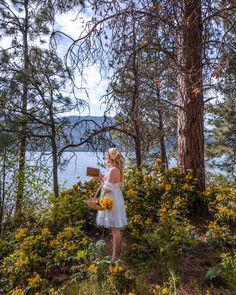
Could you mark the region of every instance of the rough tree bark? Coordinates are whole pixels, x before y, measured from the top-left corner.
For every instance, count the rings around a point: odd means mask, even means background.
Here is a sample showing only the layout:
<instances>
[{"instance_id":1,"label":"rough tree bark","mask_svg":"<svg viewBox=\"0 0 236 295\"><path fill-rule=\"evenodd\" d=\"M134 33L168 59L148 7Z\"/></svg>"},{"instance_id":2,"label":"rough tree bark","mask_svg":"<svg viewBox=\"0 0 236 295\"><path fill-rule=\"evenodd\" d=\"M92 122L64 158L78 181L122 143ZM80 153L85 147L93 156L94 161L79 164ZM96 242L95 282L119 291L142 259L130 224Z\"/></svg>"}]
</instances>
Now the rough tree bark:
<instances>
[{"instance_id":1,"label":"rough tree bark","mask_svg":"<svg viewBox=\"0 0 236 295\"><path fill-rule=\"evenodd\" d=\"M178 44L178 53L179 69L177 81L179 103L180 107L178 111L178 165L182 167L185 175L190 168L193 172L193 175L197 178L199 189L202 192L205 188L204 146L203 121L203 109L204 105L203 98L202 71L202 29L201 6L201 0L184 0L182 3L180 28L177 40Z\"/></svg>"}]
</instances>

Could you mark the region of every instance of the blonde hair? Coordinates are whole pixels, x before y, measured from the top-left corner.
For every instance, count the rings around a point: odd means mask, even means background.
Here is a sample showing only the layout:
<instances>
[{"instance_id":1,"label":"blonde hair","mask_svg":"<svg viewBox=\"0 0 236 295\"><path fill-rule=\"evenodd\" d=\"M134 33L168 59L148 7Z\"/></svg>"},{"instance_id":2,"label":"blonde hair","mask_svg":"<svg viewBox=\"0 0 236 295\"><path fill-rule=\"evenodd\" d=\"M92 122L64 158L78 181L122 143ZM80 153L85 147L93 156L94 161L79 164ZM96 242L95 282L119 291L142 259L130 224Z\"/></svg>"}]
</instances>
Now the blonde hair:
<instances>
[{"instance_id":1,"label":"blonde hair","mask_svg":"<svg viewBox=\"0 0 236 295\"><path fill-rule=\"evenodd\" d=\"M108 160L111 164L115 165L114 164L120 169L121 177L121 183L125 182L124 181L124 177L123 170L125 160L123 156L120 151L116 148L110 148L108 151Z\"/></svg>"}]
</instances>

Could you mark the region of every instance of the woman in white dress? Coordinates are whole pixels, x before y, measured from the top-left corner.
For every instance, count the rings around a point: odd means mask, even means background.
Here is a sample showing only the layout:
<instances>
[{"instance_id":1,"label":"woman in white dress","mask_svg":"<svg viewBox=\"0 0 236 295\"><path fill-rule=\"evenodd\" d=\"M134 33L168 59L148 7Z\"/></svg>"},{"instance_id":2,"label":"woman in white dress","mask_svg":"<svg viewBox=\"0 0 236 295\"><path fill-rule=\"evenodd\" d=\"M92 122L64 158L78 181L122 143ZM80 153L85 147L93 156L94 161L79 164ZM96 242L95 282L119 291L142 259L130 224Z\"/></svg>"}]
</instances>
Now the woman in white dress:
<instances>
[{"instance_id":1,"label":"woman in white dress","mask_svg":"<svg viewBox=\"0 0 236 295\"><path fill-rule=\"evenodd\" d=\"M110 210L98 211L96 221L98 225L108 228L111 228L112 234L113 250L112 255L112 259L115 260L119 259L121 251L121 243L122 241L121 228L127 224L127 218L125 210L124 198L121 190L121 186L123 182L123 170L124 158L120 152L117 148L110 148L107 153L107 162L110 168L108 172L105 176L100 175L98 178L103 185L102 188L101 196L105 195L113 199L114 207Z\"/></svg>"}]
</instances>

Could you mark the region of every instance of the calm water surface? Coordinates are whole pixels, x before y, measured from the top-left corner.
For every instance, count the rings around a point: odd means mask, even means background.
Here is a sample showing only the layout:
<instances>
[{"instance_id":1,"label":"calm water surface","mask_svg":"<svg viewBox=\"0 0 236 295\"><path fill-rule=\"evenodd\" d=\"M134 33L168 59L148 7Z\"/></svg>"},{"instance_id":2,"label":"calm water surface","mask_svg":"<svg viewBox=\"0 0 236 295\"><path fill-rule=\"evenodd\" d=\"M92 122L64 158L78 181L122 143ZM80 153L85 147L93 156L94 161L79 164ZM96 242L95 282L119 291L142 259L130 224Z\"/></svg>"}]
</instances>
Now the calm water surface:
<instances>
[{"instance_id":1,"label":"calm water surface","mask_svg":"<svg viewBox=\"0 0 236 295\"><path fill-rule=\"evenodd\" d=\"M63 169L59 169L58 177L59 181L59 184L66 187L70 187L76 183L80 180L83 181L87 181L91 179L91 177L86 176L86 171L87 167L92 167L99 168L102 173L106 173L106 169L102 168L99 164L103 163L104 164L105 162L103 158L103 154L99 152L98 156L92 152L65 152L63 155L64 159L69 160L69 163ZM42 160L43 161L38 161L40 154L39 152L28 152L27 155L28 160L28 164L35 165L42 167L51 167L52 162L50 155L45 155Z\"/></svg>"}]
</instances>

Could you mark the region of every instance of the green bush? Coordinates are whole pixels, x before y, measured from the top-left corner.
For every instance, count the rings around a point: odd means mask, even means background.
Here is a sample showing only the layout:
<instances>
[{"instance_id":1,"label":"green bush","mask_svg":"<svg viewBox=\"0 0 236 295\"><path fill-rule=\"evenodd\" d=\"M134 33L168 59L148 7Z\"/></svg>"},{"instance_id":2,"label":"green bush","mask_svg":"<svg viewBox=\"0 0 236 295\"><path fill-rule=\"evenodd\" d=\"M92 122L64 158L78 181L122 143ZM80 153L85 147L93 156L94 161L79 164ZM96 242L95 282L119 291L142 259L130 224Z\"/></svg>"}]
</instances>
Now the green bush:
<instances>
[{"instance_id":1,"label":"green bush","mask_svg":"<svg viewBox=\"0 0 236 295\"><path fill-rule=\"evenodd\" d=\"M90 240L88 238L78 225L76 228L66 227L61 231L54 233L48 228L34 229L20 228L15 235L15 247L13 251L4 258L0 267L0 283L3 287L5 292L17 292L17 290L22 290L22 292L29 292L29 294L35 294L36 291L41 291L51 286L51 281L55 285L62 283L63 275L68 275L72 273L75 265L79 262L77 255L78 251L85 248Z\"/></svg>"},{"instance_id":2,"label":"green bush","mask_svg":"<svg viewBox=\"0 0 236 295\"><path fill-rule=\"evenodd\" d=\"M55 224L53 225L59 227L57 228L61 228L66 224L72 226L76 226L77 222L83 221L83 229L87 232L94 231L96 212L84 204L83 200L91 197L94 193L98 186L97 181L93 181L83 183L80 182L73 186L72 188L62 191L58 197L55 197L53 194L51 197L52 206L50 216L51 221Z\"/></svg>"},{"instance_id":3,"label":"green bush","mask_svg":"<svg viewBox=\"0 0 236 295\"><path fill-rule=\"evenodd\" d=\"M236 254L224 253L221 256L222 261L221 259L220 265L222 269L221 276L225 279L229 286L235 290L236 290Z\"/></svg>"}]
</instances>

